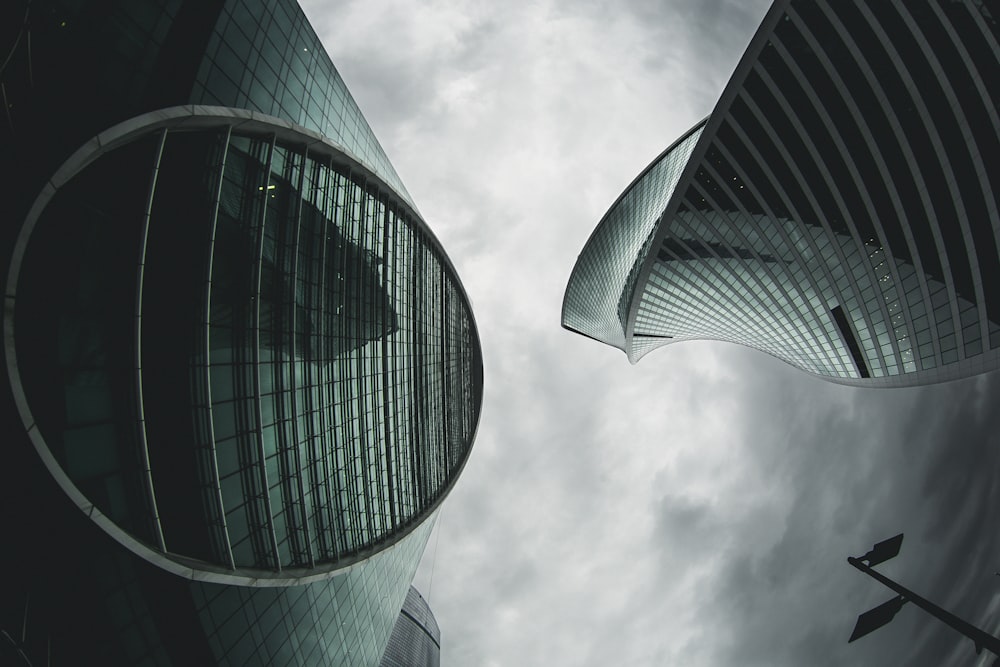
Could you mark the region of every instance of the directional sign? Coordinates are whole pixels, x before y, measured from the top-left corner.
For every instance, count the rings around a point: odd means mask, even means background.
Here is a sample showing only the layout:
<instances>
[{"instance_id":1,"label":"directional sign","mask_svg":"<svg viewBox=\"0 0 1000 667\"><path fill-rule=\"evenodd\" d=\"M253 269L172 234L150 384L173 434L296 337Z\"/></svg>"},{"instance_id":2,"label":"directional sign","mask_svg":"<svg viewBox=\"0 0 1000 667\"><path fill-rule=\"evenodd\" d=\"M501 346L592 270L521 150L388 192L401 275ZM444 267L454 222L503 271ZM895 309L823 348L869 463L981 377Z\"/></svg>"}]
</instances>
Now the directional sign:
<instances>
[{"instance_id":1,"label":"directional sign","mask_svg":"<svg viewBox=\"0 0 1000 667\"><path fill-rule=\"evenodd\" d=\"M874 545L872 550L858 560L868 560L869 567L873 567L894 557L899 554L904 535L902 533Z\"/></svg>"},{"instance_id":2,"label":"directional sign","mask_svg":"<svg viewBox=\"0 0 1000 667\"><path fill-rule=\"evenodd\" d=\"M860 615L851 636L848 641L852 642L859 638L868 634L890 622L906 601L902 596L898 596Z\"/></svg>"}]
</instances>

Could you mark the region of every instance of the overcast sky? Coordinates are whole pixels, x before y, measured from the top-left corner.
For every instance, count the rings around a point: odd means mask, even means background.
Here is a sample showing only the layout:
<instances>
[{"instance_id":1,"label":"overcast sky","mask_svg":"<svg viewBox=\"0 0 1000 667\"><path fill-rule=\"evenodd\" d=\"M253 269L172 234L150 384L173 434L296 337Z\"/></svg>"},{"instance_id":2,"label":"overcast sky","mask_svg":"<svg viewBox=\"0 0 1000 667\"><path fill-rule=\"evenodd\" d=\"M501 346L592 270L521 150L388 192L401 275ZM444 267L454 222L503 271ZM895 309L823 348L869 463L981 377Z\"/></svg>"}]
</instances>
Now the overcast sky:
<instances>
[{"instance_id":1,"label":"overcast sky","mask_svg":"<svg viewBox=\"0 0 1000 667\"><path fill-rule=\"evenodd\" d=\"M894 595L845 563L880 540L905 531L902 554L879 569L990 632L1000 629L1000 552L995 525L1000 489L1000 374L923 389L881 390L843 387L815 379L758 352L719 343L687 342L657 350L633 368L621 352L559 328L562 294L577 255L606 209L649 161L710 111L770 3L760 0L556 0L522 1L302 0L302 5L427 222L441 239L473 301L485 355L486 392L479 434L470 461L443 509L415 582L432 606L442 631L442 663L447 667L527 665L769 665L984 665L970 642L909 604L890 625L848 646L856 615Z\"/></svg>"}]
</instances>

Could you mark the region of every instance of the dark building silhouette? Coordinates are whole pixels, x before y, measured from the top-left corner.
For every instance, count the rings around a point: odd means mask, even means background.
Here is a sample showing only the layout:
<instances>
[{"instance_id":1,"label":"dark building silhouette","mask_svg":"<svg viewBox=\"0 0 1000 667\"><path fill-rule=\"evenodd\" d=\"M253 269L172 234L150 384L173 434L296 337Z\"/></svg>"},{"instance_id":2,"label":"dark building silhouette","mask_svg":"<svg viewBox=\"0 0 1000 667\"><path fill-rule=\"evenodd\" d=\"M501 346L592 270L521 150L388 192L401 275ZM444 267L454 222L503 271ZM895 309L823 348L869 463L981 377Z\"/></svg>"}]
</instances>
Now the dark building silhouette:
<instances>
[{"instance_id":1,"label":"dark building silhouette","mask_svg":"<svg viewBox=\"0 0 1000 667\"><path fill-rule=\"evenodd\" d=\"M440 667L440 630L433 614L427 602L415 588L411 586L380 663L380 667Z\"/></svg>"},{"instance_id":2,"label":"dark building silhouette","mask_svg":"<svg viewBox=\"0 0 1000 667\"><path fill-rule=\"evenodd\" d=\"M67 0L8 2L0 12L0 86L6 111L0 131L4 268L4 467L0 481L9 540L2 563L25 576L6 583L0 607L3 648L19 659L66 664L376 664L388 640L433 523L433 516L468 459L483 397L481 351L469 300L446 253L417 211L300 8L291 0L139 0L80 3Z\"/></svg>"},{"instance_id":3,"label":"dark building silhouette","mask_svg":"<svg viewBox=\"0 0 1000 667\"><path fill-rule=\"evenodd\" d=\"M857 1L779 0L772 6L711 115L655 160L608 211L581 252L566 289L562 326L624 350L633 363L655 348L680 340L706 338L735 342L767 352L799 368L834 382L875 386L899 386L948 380L998 368L1000 360L1000 120L995 82L1000 74L1000 31L991 5L977 0Z\"/></svg>"}]
</instances>

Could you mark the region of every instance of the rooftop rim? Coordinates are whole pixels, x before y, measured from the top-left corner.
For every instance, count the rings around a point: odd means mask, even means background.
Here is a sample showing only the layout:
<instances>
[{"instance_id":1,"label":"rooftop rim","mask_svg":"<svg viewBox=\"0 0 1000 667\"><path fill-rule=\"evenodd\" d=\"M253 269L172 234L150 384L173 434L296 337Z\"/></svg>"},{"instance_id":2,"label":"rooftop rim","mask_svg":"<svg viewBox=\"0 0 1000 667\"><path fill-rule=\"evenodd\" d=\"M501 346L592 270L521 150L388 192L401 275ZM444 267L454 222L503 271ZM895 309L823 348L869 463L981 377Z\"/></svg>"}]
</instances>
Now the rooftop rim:
<instances>
[{"instance_id":1,"label":"rooftop rim","mask_svg":"<svg viewBox=\"0 0 1000 667\"><path fill-rule=\"evenodd\" d=\"M184 105L148 112L114 125L85 143L60 166L35 198L14 245L4 297L3 336L8 378L17 409L29 438L49 472L75 505L114 539L140 557L163 569L185 578L213 583L266 587L306 584L328 579L357 567L396 545L434 515L457 481L469 458L479 427L483 393L483 358L478 330L468 294L443 246L409 200L344 148L319 133L275 117L248 110L214 106ZM366 549L336 563L314 568L291 568L276 572L261 569L241 568L231 570L174 554L167 555L138 540L107 517L75 486L49 451L29 408L19 374L14 339L14 320L18 276L28 243L38 219L59 188L104 154L154 130L166 128L194 130L230 126L244 132L273 134L278 138L330 157L374 182L398 199L397 204L416 221L427 235L446 267L454 277L469 317L476 353L473 382L475 422L464 457L439 495L424 511L419 521L413 521L384 541L377 550Z\"/></svg>"}]
</instances>

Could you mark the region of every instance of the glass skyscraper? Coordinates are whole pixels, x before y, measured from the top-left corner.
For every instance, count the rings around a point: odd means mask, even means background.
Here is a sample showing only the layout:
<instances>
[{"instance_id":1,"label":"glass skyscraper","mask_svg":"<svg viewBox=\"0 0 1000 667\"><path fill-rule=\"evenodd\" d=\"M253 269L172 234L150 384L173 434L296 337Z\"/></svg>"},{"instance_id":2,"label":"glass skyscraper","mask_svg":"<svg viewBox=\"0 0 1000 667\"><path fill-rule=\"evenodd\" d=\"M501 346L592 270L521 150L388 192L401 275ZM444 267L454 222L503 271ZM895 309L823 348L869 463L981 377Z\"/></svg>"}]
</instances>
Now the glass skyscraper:
<instances>
[{"instance_id":1,"label":"glass skyscraper","mask_svg":"<svg viewBox=\"0 0 1000 667\"><path fill-rule=\"evenodd\" d=\"M1000 367L1000 103L994 81L1000 77L1000 31L994 11L980 0L852 1L778 0L771 8L711 115L656 159L622 194L598 225L578 258L564 296L562 326L623 350L633 363L655 348L681 340L706 338L735 342L764 351L810 373L835 382L873 386L899 386L955 379Z\"/></svg>"},{"instance_id":2,"label":"glass skyscraper","mask_svg":"<svg viewBox=\"0 0 1000 667\"><path fill-rule=\"evenodd\" d=\"M63 0L9 2L0 14L11 53L0 72L6 119L0 134L4 211L6 395L4 505L16 546L4 557L8 570L26 573L4 597L0 627L23 658L37 660L44 644L55 664L69 660L93 664L378 664L436 516L468 457L477 426L482 395L482 356L470 302L451 262L414 205L299 7L291 0L138 0L85 3Z\"/></svg>"},{"instance_id":3,"label":"glass skyscraper","mask_svg":"<svg viewBox=\"0 0 1000 667\"><path fill-rule=\"evenodd\" d=\"M440 630L432 611L427 602L419 592L411 586L399 616L394 627L388 644L379 667L440 667Z\"/></svg>"}]
</instances>

